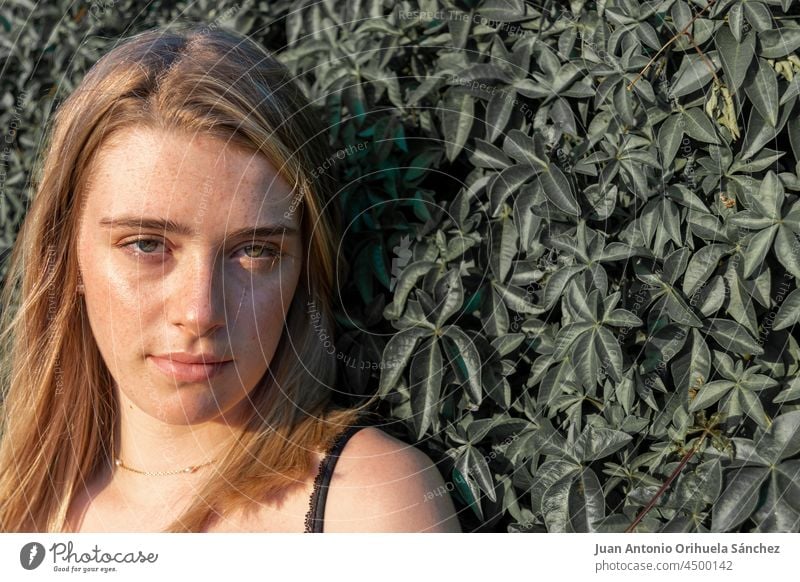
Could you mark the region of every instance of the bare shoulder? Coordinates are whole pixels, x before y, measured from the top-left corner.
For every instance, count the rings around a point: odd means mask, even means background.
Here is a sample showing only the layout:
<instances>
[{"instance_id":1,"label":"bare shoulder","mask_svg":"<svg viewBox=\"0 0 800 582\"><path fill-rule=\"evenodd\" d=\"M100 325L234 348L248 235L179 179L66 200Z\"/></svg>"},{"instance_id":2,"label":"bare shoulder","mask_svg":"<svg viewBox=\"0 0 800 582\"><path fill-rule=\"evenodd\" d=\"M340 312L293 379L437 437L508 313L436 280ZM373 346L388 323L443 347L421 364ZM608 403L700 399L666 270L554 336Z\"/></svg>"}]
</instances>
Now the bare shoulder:
<instances>
[{"instance_id":1,"label":"bare shoulder","mask_svg":"<svg viewBox=\"0 0 800 582\"><path fill-rule=\"evenodd\" d=\"M441 474L427 454L375 427L367 427L356 432L346 444L336 465L328 494L324 519L324 532L461 532L450 494L430 495L434 492L446 492L445 484Z\"/></svg>"}]
</instances>

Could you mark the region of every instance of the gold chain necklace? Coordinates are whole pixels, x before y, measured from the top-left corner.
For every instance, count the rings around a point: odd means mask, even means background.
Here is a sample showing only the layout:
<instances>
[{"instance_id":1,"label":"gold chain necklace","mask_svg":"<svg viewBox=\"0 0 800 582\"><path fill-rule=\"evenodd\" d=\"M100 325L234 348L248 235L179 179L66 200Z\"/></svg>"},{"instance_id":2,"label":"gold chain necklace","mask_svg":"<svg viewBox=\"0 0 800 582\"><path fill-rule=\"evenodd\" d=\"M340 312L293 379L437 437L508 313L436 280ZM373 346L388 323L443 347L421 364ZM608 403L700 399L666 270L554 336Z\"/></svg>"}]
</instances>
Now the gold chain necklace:
<instances>
[{"instance_id":1,"label":"gold chain necklace","mask_svg":"<svg viewBox=\"0 0 800 582\"><path fill-rule=\"evenodd\" d=\"M115 458L115 465L125 470L144 475L153 476L162 476L186 473L193 473L198 469L209 465L215 462L215 459L202 464L189 466L182 469L167 471L159 471L151 472L135 469L124 464L120 458Z\"/></svg>"}]
</instances>

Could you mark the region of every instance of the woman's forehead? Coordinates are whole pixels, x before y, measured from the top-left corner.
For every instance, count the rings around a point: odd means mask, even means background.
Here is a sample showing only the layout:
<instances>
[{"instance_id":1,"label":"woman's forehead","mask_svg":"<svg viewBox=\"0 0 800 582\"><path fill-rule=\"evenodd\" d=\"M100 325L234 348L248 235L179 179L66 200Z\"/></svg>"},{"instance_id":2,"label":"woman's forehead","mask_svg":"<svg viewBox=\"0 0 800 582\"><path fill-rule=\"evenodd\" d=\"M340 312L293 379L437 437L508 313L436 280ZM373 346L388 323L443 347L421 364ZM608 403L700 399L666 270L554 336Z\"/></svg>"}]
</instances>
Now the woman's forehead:
<instances>
[{"instance_id":1,"label":"woman's forehead","mask_svg":"<svg viewBox=\"0 0 800 582\"><path fill-rule=\"evenodd\" d=\"M291 216L290 210L297 192L281 175L265 156L207 134L187 134L137 128L129 130L101 148L96 157L88 184L88 205L116 214L138 213L186 220L186 216L212 211L218 221L221 210L227 215L257 216L263 218Z\"/></svg>"}]
</instances>

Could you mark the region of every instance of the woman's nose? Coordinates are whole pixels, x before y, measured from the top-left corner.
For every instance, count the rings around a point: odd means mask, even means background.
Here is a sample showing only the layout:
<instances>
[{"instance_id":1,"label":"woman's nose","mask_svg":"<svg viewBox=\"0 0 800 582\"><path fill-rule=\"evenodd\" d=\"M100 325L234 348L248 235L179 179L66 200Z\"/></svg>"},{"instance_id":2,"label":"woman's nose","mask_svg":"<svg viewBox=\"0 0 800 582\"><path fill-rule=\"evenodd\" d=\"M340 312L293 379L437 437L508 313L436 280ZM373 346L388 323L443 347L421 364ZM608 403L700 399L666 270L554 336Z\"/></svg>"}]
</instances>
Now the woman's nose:
<instances>
[{"instance_id":1,"label":"woman's nose","mask_svg":"<svg viewBox=\"0 0 800 582\"><path fill-rule=\"evenodd\" d=\"M201 257L195 257L187 261L184 269L178 269L173 273L176 278L172 283L171 298L172 305L173 323L186 329L198 336L206 336L225 324L225 304L223 290L222 269L217 260L218 255L212 257L210 253Z\"/></svg>"}]
</instances>

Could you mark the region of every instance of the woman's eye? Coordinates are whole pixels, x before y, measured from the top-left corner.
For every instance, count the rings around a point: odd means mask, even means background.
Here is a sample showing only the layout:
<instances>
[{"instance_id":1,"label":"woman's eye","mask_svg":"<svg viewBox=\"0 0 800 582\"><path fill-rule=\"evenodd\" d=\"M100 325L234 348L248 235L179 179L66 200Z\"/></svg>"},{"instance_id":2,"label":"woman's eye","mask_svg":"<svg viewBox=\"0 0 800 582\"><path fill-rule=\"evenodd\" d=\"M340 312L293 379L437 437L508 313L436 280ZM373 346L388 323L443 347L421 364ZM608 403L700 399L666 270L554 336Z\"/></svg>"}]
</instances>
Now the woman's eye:
<instances>
[{"instance_id":1,"label":"woman's eye","mask_svg":"<svg viewBox=\"0 0 800 582\"><path fill-rule=\"evenodd\" d=\"M242 250L250 249L254 249L256 250L252 253L256 256L249 256L249 258L256 259L274 259L280 254L278 250L268 245L260 244L250 245L243 247L242 246Z\"/></svg>"},{"instance_id":2,"label":"woman's eye","mask_svg":"<svg viewBox=\"0 0 800 582\"><path fill-rule=\"evenodd\" d=\"M280 250L270 245L262 244L254 244L241 247L237 252L244 252L247 259L256 260L270 260L273 262L281 255ZM131 241L122 245L125 248L132 248L132 254L139 257L146 257L157 254L156 251L158 245L163 245L162 241L155 239L147 239L144 238Z\"/></svg>"},{"instance_id":3,"label":"woman's eye","mask_svg":"<svg viewBox=\"0 0 800 582\"><path fill-rule=\"evenodd\" d=\"M162 244L161 242L155 239L137 239L123 245L123 247L127 247L134 248L138 245L155 245ZM153 250L149 251L138 248L139 252L135 252L134 254L150 255L154 254Z\"/></svg>"}]
</instances>

